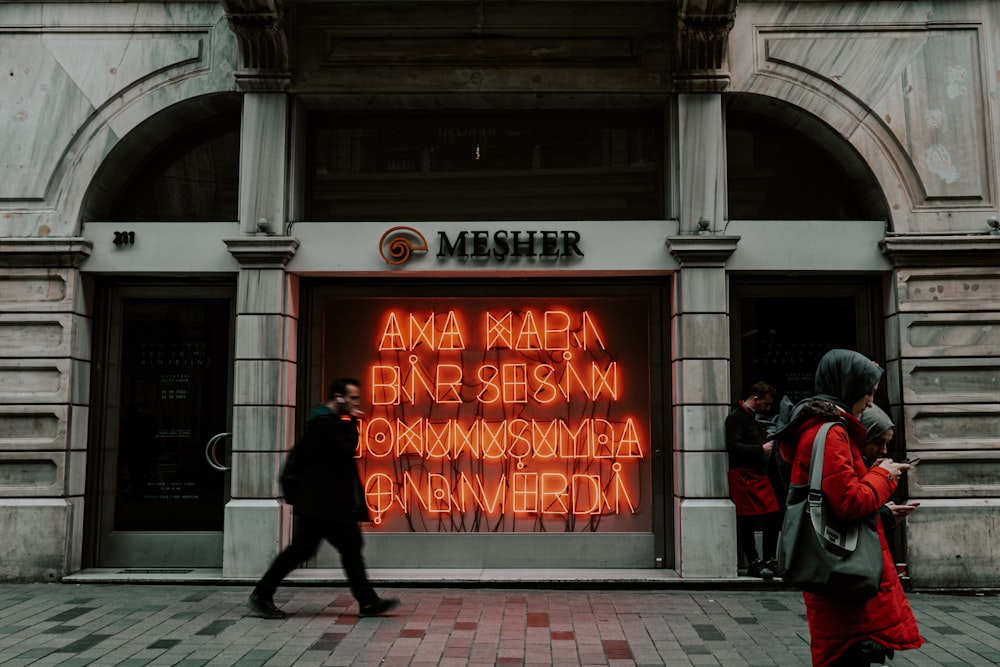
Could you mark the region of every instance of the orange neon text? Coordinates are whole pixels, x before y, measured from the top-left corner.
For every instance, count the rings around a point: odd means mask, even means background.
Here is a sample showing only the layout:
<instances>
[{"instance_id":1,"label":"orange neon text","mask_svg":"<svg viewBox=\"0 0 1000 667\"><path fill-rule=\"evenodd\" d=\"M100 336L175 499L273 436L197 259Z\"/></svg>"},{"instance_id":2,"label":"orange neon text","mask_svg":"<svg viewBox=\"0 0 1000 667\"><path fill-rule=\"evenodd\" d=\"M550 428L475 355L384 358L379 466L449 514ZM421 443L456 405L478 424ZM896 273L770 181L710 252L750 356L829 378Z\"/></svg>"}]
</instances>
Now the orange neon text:
<instances>
[{"instance_id":1,"label":"orange neon text","mask_svg":"<svg viewBox=\"0 0 1000 667\"><path fill-rule=\"evenodd\" d=\"M620 465L616 463L608 481L594 474L569 474L557 472L514 472L509 479L503 474L495 483L485 483L480 475L462 473L453 479L433 472L415 476L405 472L399 485L386 473L377 473L367 476L365 483L366 503L376 523L381 523L383 516L395 508L407 515L416 510L432 513L447 514L477 510L494 516L507 512L548 515L590 515L636 513L637 508L622 476Z\"/></svg>"},{"instance_id":2,"label":"orange neon text","mask_svg":"<svg viewBox=\"0 0 1000 667\"><path fill-rule=\"evenodd\" d=\"M478 386L474 401L483 404L525 404L529 402L551 404L559 401L568 402L575 396L594 402L603 399L617 401L619 394L619 368L617 362L610 362L604 366L592 360L589 365L571 363L572 353L567 352L563 355L567 362L558 366L545 363L531 364L523 363L485 364L475 367L473 377ZM408 404L415 405L423 398L435 404L463 404L462 388L466 378L464 370L460 365L445 363L437 364L431 372L421 367L415 357L410 357L408 366L373 364L370 369L371 402L372 406Z\"/></svg>"},{"instance_id":3,"label":"orange neon text","mask_svg":"<svg viewBox=\"0 0 1000 667\"><path fill-rule=\"evenodd\" d=\"M504 349L520 351L565 351L573 348L587 350L596 346L606 350L604 339L594 319L588 311L583 311L576 320L566 310L548 310L538 313L530 309L525 311L508 310L497 313L486 311L484 315L484 328L486 332L485 349ZM433 313L423 316L411 312L404 314L391 311L387 314L378 343L378 351L410 351L423 347L431 351L465 350L467 345L464 327L455 311L444 313Z\"/></svg>"},{"instance_id":4,"label":"orange neon text","mask_svg":"<svg viewBox=\"0 0 1000 667\"><path fill-rule=\"evenodd\" d=\"M615 322L606 332L598 318L604 305L587 310L561 307L559 302L528 308L506 306L536 302L521 299L473 312L456 300L422 301L428 308L385 309L363 334L374 352L362 371L372 413L361 423L356 457L363 472L365 498L372 517L386 531L444 532L451 531L495 531L602 530L630 530L643 522L650 501L639 490L649 484L650 466L646 456L650 436L644 380L649 357L641 336L631 329L631 320L614 309ZM607 348L624 332L621 356ZM590 300L570 298L569 304L591 304Z\"/></svg>"},{"instance_id":5,"label":"orange neon text","mask_svg":"<svg viewBox=\"0 0 1000 667\"><path fill-rule=\"evenodd\" d=\"M615 423L600 418L586 418L574 426L562 419L548 421L517 419L493 421L477 418L466 424L457 420L433 420L420 418L410 421L375 418L363 425L357 456L377 458L413 456L429 459L458 459L463 456L477 460L530 459L643 459L644 449L634 422L631 418Z\"/></svg>"}]
</instances>

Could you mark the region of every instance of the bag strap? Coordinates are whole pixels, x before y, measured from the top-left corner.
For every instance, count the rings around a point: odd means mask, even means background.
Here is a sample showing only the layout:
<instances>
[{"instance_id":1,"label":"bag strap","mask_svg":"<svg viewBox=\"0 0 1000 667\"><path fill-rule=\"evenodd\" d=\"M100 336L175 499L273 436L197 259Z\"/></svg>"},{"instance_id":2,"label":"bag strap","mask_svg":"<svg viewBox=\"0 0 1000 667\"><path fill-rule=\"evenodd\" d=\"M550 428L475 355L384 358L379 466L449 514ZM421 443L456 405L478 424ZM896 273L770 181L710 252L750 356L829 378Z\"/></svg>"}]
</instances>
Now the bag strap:
<instances>
[{"instance_id":1,"label":"bag strap","mask_svg":"<svg viewBox=\"0 0 1000 667\"><path fill-rule=\"evenodd\" d=\"M808 510L814 529L818 535L824 535L822 503L823 499L822 482L824 463L825 444L827 435L835 422L829 421L823 424L815 436L811 454L809 484L807 499Z\"/></svg>"},{"instance_id":2,"label":"bag strap","mask_svg":"<svg viewBox=\"0 0 1000 667\"><path fill-rule=\"evenodd\" d=\"M809 486L807 501L808 512L813 529L817 535L826 544L835 546L841 550L841 555L845 552L852 552L856 549L859 535L857 530L833 529L828 521L823 511L823 504L822 481L824 462L825 445L828 432L835 424L841 422L829 421L823 424L815 437L811 454Z\"/></svg>"},{"instance_id":3,"label":"bag strap","mask_svg":"<svg viewBox=\"0 0 1000 667\"><path fill-rule=\"evenodd\" d=\"M829 431L836 422L832 421L828 421L823 424L815 436L811 455L809 484L810 492L817 491L821 491L826 437Z\"/></svg>"}]
</instances>

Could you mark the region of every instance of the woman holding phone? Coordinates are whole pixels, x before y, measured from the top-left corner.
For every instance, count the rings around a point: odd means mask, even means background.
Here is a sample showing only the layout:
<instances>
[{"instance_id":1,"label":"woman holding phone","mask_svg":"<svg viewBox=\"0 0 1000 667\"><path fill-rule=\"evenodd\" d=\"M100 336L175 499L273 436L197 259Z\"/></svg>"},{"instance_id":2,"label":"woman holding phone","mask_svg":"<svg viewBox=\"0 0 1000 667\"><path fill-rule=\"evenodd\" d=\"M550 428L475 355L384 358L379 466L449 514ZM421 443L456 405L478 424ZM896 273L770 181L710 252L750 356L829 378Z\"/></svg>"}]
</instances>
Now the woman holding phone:
<instances>
[{"instance_id":1,"label":"woman holding phone","mask_svg":"<svg viewBox=\"0 0 1000 667\"><path fill-rule=\"evenodd\" d=\"M833 421L834 425L828 432L824 452L822 490L832 512L841 520L856 521L872 514L889 501L907 464L884 458L870 468L863 459L862 450L866 442L866 429L858 419L873 403L873 397L883 373L881 368L862 354L847 350L835 349L826 353L820 361L815 376L816 395L796 405L788 425L775 436L779 443L779 450L792 484L807 484L814 438L824 422ZM898 650L918 648L923 642L901 584L883 531L879 525L883 567L879 590L872 598L858 602L840 600L804 591L813 666L824 667L882 664Z\"/></svg>"},{"instance_id":2,"label":"woman holding phone","mask_svg":"<svg viewBox=\"0 0 1000 667\"><path fill-rule=\"evenodd\" d=\"M882 460L886 459L888 446L894 436L894 424L888 414L875 404L865 410L862 414L860 420L866 431L866 442L862 449L862 456L868 468L880 464ZM915 501L898 504L890 500L879 511L881 521L887 537L895 527L899 525L905 518L919 507L920 503ZM919 457L909 458L904 462L910 466L914 466L920 461Z\"/></svg>"}]
</instances>

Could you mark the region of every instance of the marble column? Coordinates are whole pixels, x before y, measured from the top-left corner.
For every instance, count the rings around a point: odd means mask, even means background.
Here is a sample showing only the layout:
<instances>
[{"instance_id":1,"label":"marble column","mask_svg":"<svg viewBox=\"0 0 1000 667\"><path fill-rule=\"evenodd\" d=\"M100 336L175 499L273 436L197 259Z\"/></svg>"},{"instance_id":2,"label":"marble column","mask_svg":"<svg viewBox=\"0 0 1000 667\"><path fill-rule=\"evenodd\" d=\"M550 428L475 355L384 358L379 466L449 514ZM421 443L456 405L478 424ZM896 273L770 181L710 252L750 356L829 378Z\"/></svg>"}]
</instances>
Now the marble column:
<instances>
[{"instance_id":1,"label":"marble column","mask_svg":"<svg viewBox=\"0 0 1000 667\"><path fill-rule=\"evenodd\" d=\"M679 234L666 240L681 269L675 274L672 318L673 442L676 569L683 578L734 577L737 569L735 510L728 494L724 423L729 404L729 354L728 280L725 266L740 237L724 236L726 179L725 126L722 92L729 86L728 36L734 24L737 0L681 0L678 5L677 68L672 77L677 94L677 119L674 210L679 222Z\"/></svg>"},{"instance_id":2,"label":"marble column","mask_svg":"<svg viewBox=\"0 0 1000 667\"><path fill-rule=\"evenodd\" d=\"M287 219L289 170L290 104L288 96L279 92L245 93L241 129L239 217L242 234L280 235L284 232Z\"/></svg>"},{"instance_id":3,"label":"marble column","mask_svg":"<svg viewBox=\"0 0 1000 667\"><path fill-rule=\"evenodd\" d=\"M728 466L724 435L724 421L729 408L729 334L726 260L735 250L739 237L703 234L668 237L670 251L682 266L674 282L674 312L672 317L673 437L675 535L677 571L683 578L734 577L737 573L735 509L729 498L726 474Z\"/></svg>"},{"instance_id":4,"label":"marble column","mask_svg":"<svg viewBox=\"0 0 1000 667\"><path fill-rule=\"evenodd\" d=\"M723 104L721 93L678 94L677 123L677 164L678 172L677 211L680 234L709 232L716 233L724 226L726 186L725 133Z\"/></svg>"},{"instance_id":5,"label":"marble column","mask_svg":"<svg viewBox=\"0 0 1000 667\"><path fill-rule=\"evenodd\" d=\"M242 127L239 213L241 237L224 240L229 250L240 263L235 330L231 496L225 511L223 577L259 577L289 537L291 528L290 508L279 500L281 494L277 480L287 449L293 445L296 372L298 288L297 277L286 272L285 265L299 247L296 239L281 235L287 226L289 105L287 95L277 92L254 92L245 94Z\"/></svg>"},{"instance_id":6,"label":"marble column","mask_svg":"<svg viewBox=\"0 0 1000 667\"><path fill-rule=\"evenodd\" d=\"M225 509L223 577L259 576L290 536L291 522L290 508L280 501L278 477L283 460L294 439L298 286L296 276L286 273L284 265L298 247L298 241L287 236L226 239L230 251L241 263L238 282L233 393L231 498Z\"/></svg>"}]
</instances>

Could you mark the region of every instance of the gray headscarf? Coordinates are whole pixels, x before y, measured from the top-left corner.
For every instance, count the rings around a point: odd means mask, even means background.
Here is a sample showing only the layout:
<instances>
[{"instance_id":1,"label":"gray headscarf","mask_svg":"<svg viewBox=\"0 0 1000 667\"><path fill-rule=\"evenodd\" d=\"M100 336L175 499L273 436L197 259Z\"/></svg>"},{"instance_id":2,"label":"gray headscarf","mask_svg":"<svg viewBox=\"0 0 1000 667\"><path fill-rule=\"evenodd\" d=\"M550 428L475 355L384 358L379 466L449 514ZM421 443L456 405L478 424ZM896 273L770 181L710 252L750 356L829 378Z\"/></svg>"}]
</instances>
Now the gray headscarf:
<instances>
[{"instance_id":1,"label":"gray headscarf","mask_svg":"<svg viewBox=\"0 0 1000 667\"><path fill-rule=\"evenodd\" d=\"M854 405L876 385L883 374L883 369L860 353L842 349L833 349L826 353L819 362L815 375L815 388L817 395L803 400L796 404L792 410L787 424L780 428L773 438L782 442L782 447L788 446L795 447L801 426L807 419L817 416L827 421L840 418L837 409L830 406L830 402L850 414ZM782 481L787 486L790 476L791 457L784 451L780 451L778 466Z\"/></svg>"},{"instance_id":2,"label":"gray headscarf","mask_svg":"<svg viewBox=\"0 0 1000 667\"><path fill-rule=\"evenodd\" d=\"M874 405L862 413L860 420L866 431L866 442L872 442L885 433L891 428L895 428L891 419L882 409Z\"/></svg>"},{"instance_id":3,"label":"gray headscarf","mask_svg":"<svg viewBox=\"0 0 1000 667\"><path fill-rule=\"evenodd\" d=\"M884 370L862 354L850 350L834 349L827 352L820 360L815 375L815 384L816 398L830 401L850 413L853 405L871 391L883 375Z\"/></svg>"}]
</instances>

